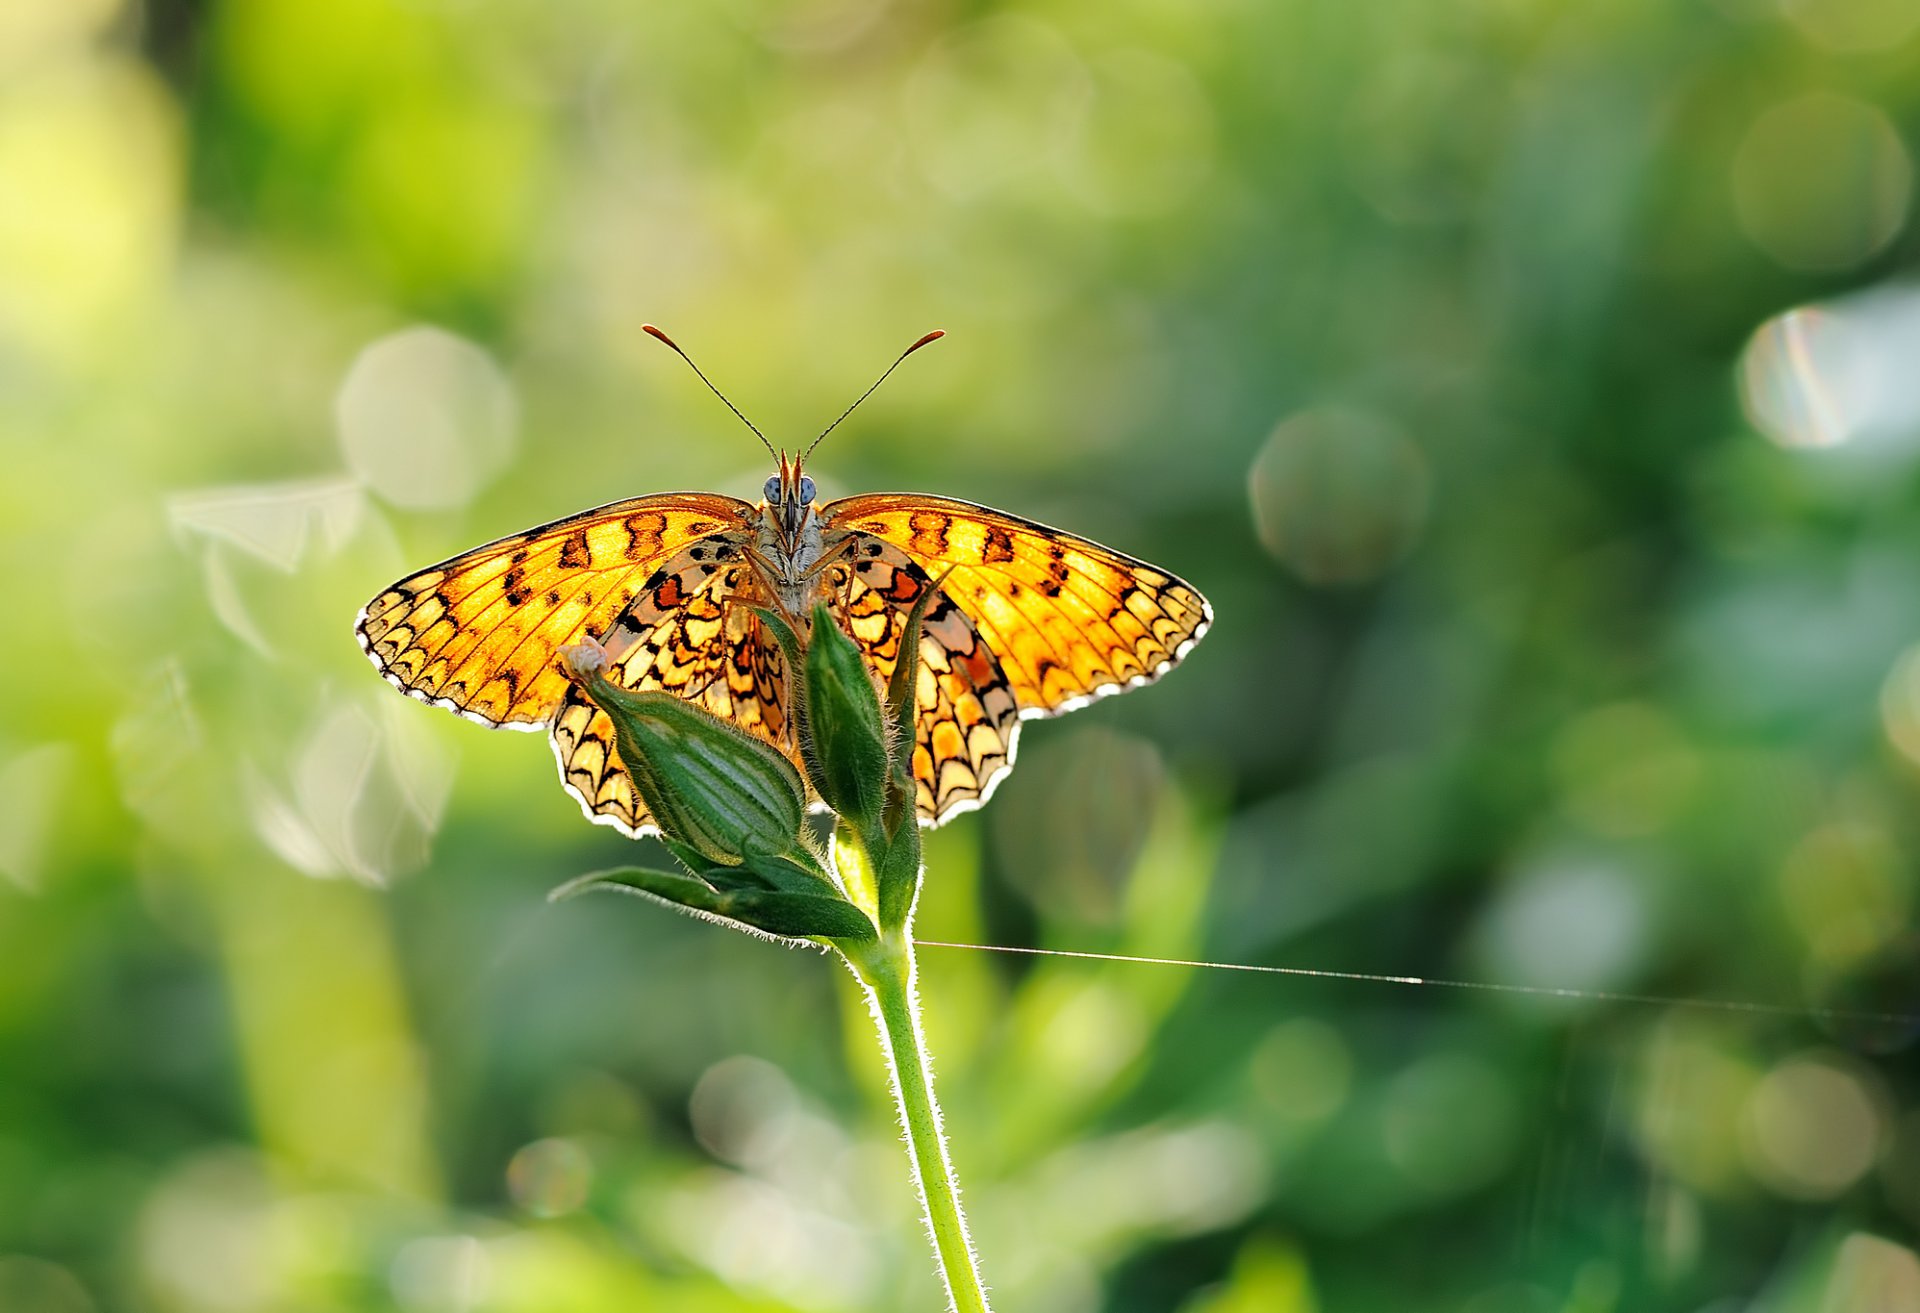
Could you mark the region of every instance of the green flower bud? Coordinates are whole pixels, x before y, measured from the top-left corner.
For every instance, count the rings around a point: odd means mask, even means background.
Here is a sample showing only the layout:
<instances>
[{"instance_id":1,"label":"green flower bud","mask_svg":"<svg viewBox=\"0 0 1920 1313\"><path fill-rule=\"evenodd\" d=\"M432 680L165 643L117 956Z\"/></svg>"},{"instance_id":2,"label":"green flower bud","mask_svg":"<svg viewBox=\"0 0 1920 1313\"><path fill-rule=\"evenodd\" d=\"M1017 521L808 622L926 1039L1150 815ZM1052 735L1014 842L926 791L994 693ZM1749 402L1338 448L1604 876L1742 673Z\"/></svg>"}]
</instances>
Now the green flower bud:
<instances>
[{"instance_id":1,"label":"green flower bud","mask_svg":"<svg viewBox=\"0 0 1920 1313\"><path fill-rule=\"evenodd\" d=\"M796 767L777 748L685 700L663 692L630 692L605 680L606 650L591 641L564 650L561 655L569 674L613 722L618 753L648 809L665 834L715 863L735 867L751 856L788 854L799 845L805 805L805 788Z\"/></svg>"},{"instance_id":2,"label":"green flower bud","mask_svg":"<svg viewBox=\"0 0 1920 1313\"><path fill-rule=\"evenodd\" d=\"M889 763L883 716L873 677L859 647L834 623L825 605L816 605L805 660L806 715L801 728L802 755L810 782L825 802L864 835L876 833L886 799Z\"/></svg>"}]
</instances>

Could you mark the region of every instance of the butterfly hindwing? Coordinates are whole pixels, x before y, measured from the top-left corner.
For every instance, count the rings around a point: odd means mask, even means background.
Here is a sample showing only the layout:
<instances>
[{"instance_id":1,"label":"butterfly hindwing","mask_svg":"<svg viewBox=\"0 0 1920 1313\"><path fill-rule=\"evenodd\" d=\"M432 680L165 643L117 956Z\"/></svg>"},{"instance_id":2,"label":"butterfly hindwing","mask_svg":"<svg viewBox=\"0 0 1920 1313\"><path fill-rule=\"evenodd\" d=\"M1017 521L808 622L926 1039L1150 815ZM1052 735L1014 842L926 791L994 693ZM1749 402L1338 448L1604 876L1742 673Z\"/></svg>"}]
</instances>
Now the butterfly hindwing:
<instances>
[{"instance_id":1,"label":"butterfly hindwing","mask_svg":"<svg viewBox=\"0 0 1920 1313\"><path fill-rule=\"evenodd\" d=\"M941 588L968 617L1002 667L1023 715L1068 711L1089 699L1151 681L1183 657L1210 624L1211 610L1198 592L1177 577L1085 539L971 503L915 494L870 494L842 498L821 509L829 531L872 536L897 547L933 577L946 576Z\"/></svg>"},{"instance_id":2,"label":"butterfly hindwing","mask_svg":"<svg viewBox=\"0 0 1920 1313\"><path fill-rule=\"evenodd\" d=\"M786 674L781 653L748 604L758 595L738 543L708 539L685 549L659 568L616 622L596 636L610 652L607 679L624 689L668 692L698 704L714 714L791 752L786 739ZM576 686L568 685L552 726L552 742L563 783L590 818L636 835L657 830L617 751L611 720Z\"/></svg>"},{"instance_id":3,"label":"butterfly hindwing","mask_svg":"<svg viewBox=\"0 0 1920 1313\"><path fill-rule=\"evenodd\" d=\"M782 653L750 608L758 594L748 567L736 563L706 574L689 552L711 555L711 545L699 545L665 565L603 639L614 657L608 677L623 688L671 691L793 753L787 718L788 683ZM921 819L933 825L980 804L1013 762L1020 712L1007 679L971 620L944 595L933 600L923 616L913 764ZM857 543L852 566L832 572L829 603L837 621L859 644L879 680L891 676L907 614L931 580L904 552L878 539ZM570 688L553 723L553 744L564 784L590 817L636 835L656 829L617 751L609 718L579 691Z\"/></svg>"},{"instance_id":4,"label":"butterfly hindwing","mask_svg":"<svg viewBox=\"0 0 1920 1313\"><path fill-rule=\"evenodd\" d=\"M1019 706L1005 672L970 618L944 591L929 604L923 616L917 679L913 771L917 786L917 810L922 822L934 825L981 804L1013 761L1019 728ZM906 618L923 591L935 583L911 557L886 540L854 534L839 619L883 682L892 677Z\"/></svg>"},{"instance_id":5,"label":"butterfly hindwing","mask_svg":"<svg viewBox=\"0 0 1920 1313\"><path fill-rule=\"evenodd\" d=\"M530 729L544 728L567 690L567 679L554 665L552 654L590 632L598 633L629 607L659 565L693 540L742 531L754 509L737 498L687 492L620 501L484 545L403 579L377 595L360 614L355 628L362 648L387 680L411 695L491 725Z\"/></svg>"}]
</instances>

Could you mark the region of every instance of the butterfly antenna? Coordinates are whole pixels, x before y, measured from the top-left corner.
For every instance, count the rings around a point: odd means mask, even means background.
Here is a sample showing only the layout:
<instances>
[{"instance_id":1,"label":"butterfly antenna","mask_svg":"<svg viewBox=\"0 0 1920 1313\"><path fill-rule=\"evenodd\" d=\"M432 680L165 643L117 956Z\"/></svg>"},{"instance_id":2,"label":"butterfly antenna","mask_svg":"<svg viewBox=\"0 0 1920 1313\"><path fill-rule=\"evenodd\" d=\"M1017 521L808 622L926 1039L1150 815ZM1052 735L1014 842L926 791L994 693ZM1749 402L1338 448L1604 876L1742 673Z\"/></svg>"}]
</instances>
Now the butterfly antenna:
<instances>
[{"instance_id":1,"label":"butterfly antenna","mask_svg":"<svg viewBox=\"0 0 1920 1313\"><path fill-rule=\"evenodd\" d=\"M706 386L760 439L770 454L778 461L779 455L763 433L712 382L686 352L664 332L650 323L642 324L642 331L659 340L681 357Z\"/></svg>"},{"instance_id":2,"label":"butterfly antenna","mask_svg":"<svg viewBox=\"0 0 1920 1313\"><path fill-rule=\"evenodd\" d=\"M853 410L875 391L906 358L918 350L945 335L944 330L937 329L927 333L910 345L876 381L838 416L807 448L802 457L803 462L827 435L851 414Z\"/></svg>"}]
</instances>

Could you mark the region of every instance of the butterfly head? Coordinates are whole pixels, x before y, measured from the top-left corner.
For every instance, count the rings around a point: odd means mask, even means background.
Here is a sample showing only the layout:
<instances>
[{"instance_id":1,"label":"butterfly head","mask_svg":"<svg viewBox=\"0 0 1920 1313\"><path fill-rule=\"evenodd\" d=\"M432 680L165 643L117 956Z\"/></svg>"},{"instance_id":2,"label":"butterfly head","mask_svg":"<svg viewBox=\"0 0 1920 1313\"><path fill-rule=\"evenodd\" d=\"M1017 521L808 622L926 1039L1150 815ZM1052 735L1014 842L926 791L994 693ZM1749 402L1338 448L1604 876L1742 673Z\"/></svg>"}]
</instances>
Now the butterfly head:
<instances>
[{"instance_id":1,"label":"butterfly head","mask_svg":"<svg viewBox=\"0 0 1920 1313\"><path fill-rule=\"evenodd\" d=\"M800 548L802 536L813 519L814 480L802 474L801 465L812 452L860 403L872 394L909 355L944 336L944 330L929 331L913 343L800 454L791 458L783 451L776 451L760 430L703 373L682 348L653 324L642 324L642 329L680 355L709 389L756 435L778 462L778 470L765 481L762 512L769 517L782 538L785 551L791 558Z\"/></svg>"},{"instance_id":2,"label":"butterfly head","mask_svg":"<svg viewBox=\"0 0 1920 1313\"><path fill-rule=\"evenodd\" d=\"M779 469L767 479L763 489L765 506L790 546L796 544L811 515L816 492L814 481L801 472L801 457L791 458L782 452L778 455Z\"/></svg>"}]
</instances>

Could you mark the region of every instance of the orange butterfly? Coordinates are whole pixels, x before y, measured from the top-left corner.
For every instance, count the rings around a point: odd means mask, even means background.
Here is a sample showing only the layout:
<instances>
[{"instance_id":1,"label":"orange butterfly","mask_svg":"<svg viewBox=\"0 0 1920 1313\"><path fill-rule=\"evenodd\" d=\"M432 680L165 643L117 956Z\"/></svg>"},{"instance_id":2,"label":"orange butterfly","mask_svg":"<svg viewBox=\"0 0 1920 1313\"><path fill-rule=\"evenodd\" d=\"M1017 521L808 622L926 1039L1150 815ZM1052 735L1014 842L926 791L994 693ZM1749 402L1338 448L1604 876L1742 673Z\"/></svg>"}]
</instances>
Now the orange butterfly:
<instances>
[{"instance_id":1,"label":"orange butterfly","mask_svg":"<svg viewBox=\"0 0 1920 1313\"><path fill-rule=\"evenodd\" d=\"M360 645L384 677L405 693L492 727L550 731L563 783L593 820L635 836L657 830L615 750L612 724L560 669L555 654L589 636L609 649L608 679L627 688L670 691L796 754L788 716L789 670L755 607L775 607L804 637L815 601L823 601L884 681L893 670L904 620L923 591L942 582L922 621L913 763L921 823L935 825L983 803L1014 761L1020 719L1060 713L1157 677L1188 653L1212 621L1208 603L1192 586L1163 571L1082 538L968 502L913 494L864 494L816 506L814 482L800 470L819 438L799 457L779 453L759 504L710 493L659 494L616 502L486 544L398 581L366 604L355 625ZM893 364L940 336L922 337Z\"/></svg>"}]
</instances>

